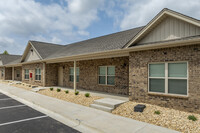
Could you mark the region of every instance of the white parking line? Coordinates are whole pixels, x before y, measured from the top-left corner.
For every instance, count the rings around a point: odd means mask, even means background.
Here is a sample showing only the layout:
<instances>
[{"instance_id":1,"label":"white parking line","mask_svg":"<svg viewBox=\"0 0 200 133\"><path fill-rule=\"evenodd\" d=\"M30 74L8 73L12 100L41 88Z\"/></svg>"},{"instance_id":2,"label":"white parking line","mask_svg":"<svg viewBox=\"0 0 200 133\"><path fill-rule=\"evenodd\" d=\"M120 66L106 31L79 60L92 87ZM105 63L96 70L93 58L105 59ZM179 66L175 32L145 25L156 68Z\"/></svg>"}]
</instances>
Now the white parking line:
<instances>
[{"instance_id":1,"label":"white parking line","mask_svg":"<svg viewBox=\"0 0 200 133\"><path fill-rule=\"evenodd\" d=\"M8 125L16 123L25 122L23 121L28 121L38 119L44 118L49 116L44 115L44 116L35 117L26 119L19 120L10 122L8 122L0 124L0 126Z\"/></svg>"},{"instance_id":2,"label":"white parking line","mask_svg":"<svg viewBox=\"0 0 200 133\"><path fill-rule=\"evenodd\" d=\"M0 99L0 101L3 100L11 100L13 98L2 98L4 99Z\"/></svg>"},{"instance_id":3,"label":"white parking line","mask_svg":"<svg viewBox=\"0 0 200 133\"><path fill-rule=\"evenodd\" d=\"M13 108L27 106L25 105L16 105L14 106L10 106L4 107L0 107L0 110L5 109Z\"/></svg>"}]
</instances>

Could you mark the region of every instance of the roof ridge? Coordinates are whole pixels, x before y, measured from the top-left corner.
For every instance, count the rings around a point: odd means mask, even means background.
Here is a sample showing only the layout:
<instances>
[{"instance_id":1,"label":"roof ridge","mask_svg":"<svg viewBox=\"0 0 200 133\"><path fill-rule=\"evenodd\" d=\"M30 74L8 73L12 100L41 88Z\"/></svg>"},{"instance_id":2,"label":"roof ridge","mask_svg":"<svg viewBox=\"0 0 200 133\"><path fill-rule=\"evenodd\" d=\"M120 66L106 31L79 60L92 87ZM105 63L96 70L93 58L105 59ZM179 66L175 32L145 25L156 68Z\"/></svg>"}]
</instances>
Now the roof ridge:
<instances>
[{"instance_id":1,"label":"roof ridge","mask_svg":"<svg viewBox=\"0 0 200 133\"><path fill-rule=\"evenodd\" d=\"M33 42L42 43L46 44L44 43L51 45L64 46L65 46L65 45L53 43L47 42L38 41L34 40L29 40L29 42Z\"/></svg>"}]
</instances>

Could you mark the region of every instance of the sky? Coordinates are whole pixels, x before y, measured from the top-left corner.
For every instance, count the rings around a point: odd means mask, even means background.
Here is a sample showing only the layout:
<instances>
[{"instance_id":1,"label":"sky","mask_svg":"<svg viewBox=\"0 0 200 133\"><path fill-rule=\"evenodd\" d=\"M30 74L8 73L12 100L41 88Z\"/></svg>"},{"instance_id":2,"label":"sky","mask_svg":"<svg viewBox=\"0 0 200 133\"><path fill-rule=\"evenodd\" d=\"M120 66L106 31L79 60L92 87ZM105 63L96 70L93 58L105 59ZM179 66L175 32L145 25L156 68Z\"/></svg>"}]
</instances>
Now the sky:
<instances>
[{"instance_id":1,"label":"sky","mask_svg":"<svg viewBox=\"0 0 200 133\"><path fill-rule=\"evenodd\" d=\"M195 18L200 20L200 0L131 0L0 0L0 53L6 50L11 54L23 54L25 48L29 40L43 41L46 42L66 45L71 43L96 37L133 28L137 27L144 26L164 8L168 8L184 14Z\"/></svg>"}]
</instances>

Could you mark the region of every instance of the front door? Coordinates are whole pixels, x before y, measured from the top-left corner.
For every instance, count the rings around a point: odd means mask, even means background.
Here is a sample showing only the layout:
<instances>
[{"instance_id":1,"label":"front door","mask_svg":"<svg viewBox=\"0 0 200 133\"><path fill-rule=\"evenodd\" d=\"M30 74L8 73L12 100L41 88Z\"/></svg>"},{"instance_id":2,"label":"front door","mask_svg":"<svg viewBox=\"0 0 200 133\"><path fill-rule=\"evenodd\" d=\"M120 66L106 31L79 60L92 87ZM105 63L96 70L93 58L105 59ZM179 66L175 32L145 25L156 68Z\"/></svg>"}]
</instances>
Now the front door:
<instances>
[{"instance_id":1,"label":"front door","mask_svg":"<svg viewBox=\"0 0 200 133\"><path fill-rule=\"evenodd\" d=\"M59 67L58 72L58 86L63 86L63 67Z\"/></svg>"}]
</instances>

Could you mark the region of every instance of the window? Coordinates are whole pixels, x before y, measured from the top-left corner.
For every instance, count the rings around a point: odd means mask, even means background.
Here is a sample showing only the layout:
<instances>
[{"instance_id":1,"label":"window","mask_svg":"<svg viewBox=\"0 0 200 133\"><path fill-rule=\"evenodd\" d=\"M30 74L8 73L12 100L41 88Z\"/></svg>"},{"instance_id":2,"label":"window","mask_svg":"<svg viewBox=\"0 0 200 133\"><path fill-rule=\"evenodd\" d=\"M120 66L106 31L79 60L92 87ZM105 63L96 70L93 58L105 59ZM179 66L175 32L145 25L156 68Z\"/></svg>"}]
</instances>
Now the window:
<instances>
[{"instance_id":1,"label":"window","mask_svg":"<svg viewBox=\"0 0 200 133\"><path fill-rule=\"evenodd\" d=\"M41 80L41 69L37 68L36 70L35 68L35 80Z\"/></svg>"},{"instance_id":2,"label":"window","mask_svg":"<svg viewBox=\"0 0 200 133\"><path fill-rule=\"evenodd\" d=\"M115 85L115 67L113 66L100 66L99 69L99 84L111 85Z\"/></svg>"},{"instance_id":3,"label":"window","mask_svg":"<svg viewBox=\"0 0 200 133\"><path fill-rule=\"evenodd\" d=\"M149 92L153 92L169 94L187 95L187 88L188 90L187 83L188 79L187 68L187 62L181 62L177 63L163 63L153 64L149 64Z\"/></svg>"},{"instance_id":4,"label":"window","mask_svg":"<svg viewBox=\"0 0 200 133\"><path fill-rule=\"evenodd\" d=\"M29 79L29 69L25 69L25 79Z\"/></svg>"},{"instance_id":5,"label":"window","mask_svg":"<svg viewBox=\"0 0 200 133\"><path fill-rule=\"evenodd\" d=\"M20 70L16 70L16 77L20 77Z\"/></svg>"},{"instance_id":6,"label":"window","mask_svg":"<svg viewBox=\"0 0 200 133\"><path fill-rule=\"evenodd\" d=\"M4 69L2 67L1 72L1 77L4 77Z\"/></svg>"},{"instance_id":7,"label":"window","mask_svg":"<svg viewBox=\"0 0 200 133\"><path fill-rule=\"evenodd\" d=\"M74 67L70 67L69 80L70 82L74 82ZM78 66L76 69L76 82L79 82L79 71L80 71Z\"/></svg>"}]
</instances>

